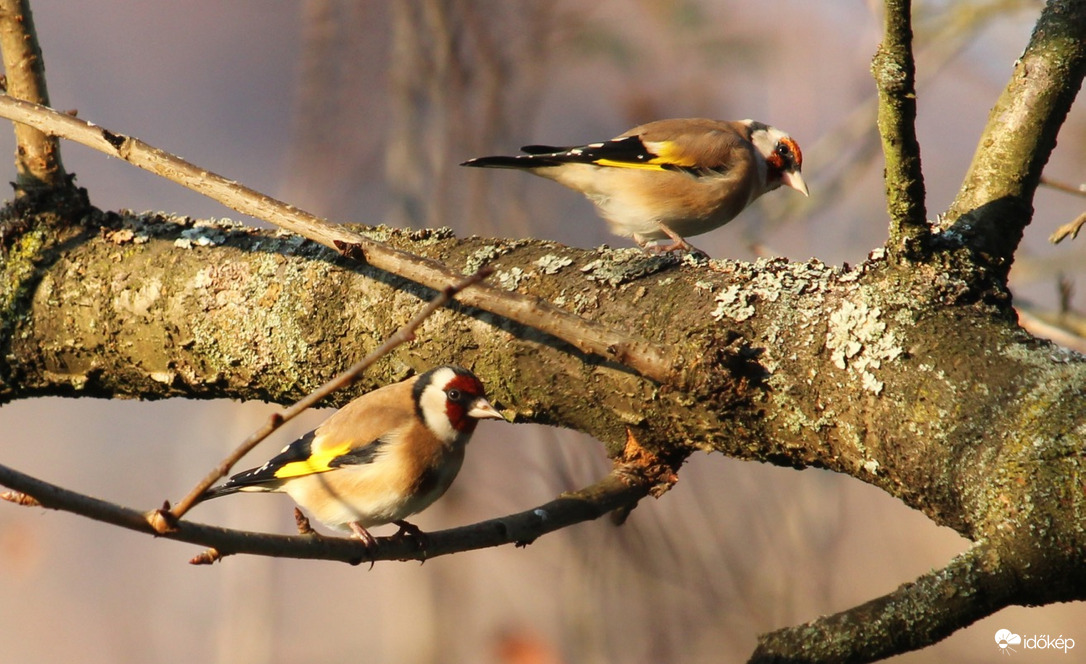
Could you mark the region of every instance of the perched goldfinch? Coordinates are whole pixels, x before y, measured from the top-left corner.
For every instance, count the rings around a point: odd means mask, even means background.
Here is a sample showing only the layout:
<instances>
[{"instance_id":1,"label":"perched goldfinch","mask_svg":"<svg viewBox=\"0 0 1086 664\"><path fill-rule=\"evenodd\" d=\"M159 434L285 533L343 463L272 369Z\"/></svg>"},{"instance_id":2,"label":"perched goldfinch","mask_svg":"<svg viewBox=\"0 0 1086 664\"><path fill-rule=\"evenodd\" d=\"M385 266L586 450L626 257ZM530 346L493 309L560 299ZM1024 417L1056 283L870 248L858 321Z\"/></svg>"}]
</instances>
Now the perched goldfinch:
<instances>
[{"instance_id":1,"label":"perched goldfinch","mask_svg":"<svg viewBox=\"0 0 1086 664\"><path fill-rule=\"evenodd\" d=\"M802 154L795 140L780 130L753 120L729 122L697 118L654 121L634 128L608 141L573 147L531 145L521 148L525 155L481 157L461 163L465 166L522 169L565 185L589 197L616 235L633 238L640 246L660 251L693 250L683 237L704 233L726 224L761 195L784 184L808 196L808 188L801 174ZM671 238L671 243L649 247L651 241Z\"/></svg>"},{"instance_id":2,"label":"perched goldfinch","mask_svg":"<svg viewBox=\"0 0 1086 664\"><path fill-rule=\"evenodd\" d=\"M348 403L313 431L286 446L277 456L258 468L238 473L220 486L209 489L203 500L239 492L284 492L327 527L354 533L370 547L376 542L366 528L395 522L404 531L419 532L403 519L426 508L445 493L461 468L466 447L479 419L504 419L486 398L483 385L472 372L456 366L442 366L406 380L374 390Z\"/></svg>"}]
</instances>

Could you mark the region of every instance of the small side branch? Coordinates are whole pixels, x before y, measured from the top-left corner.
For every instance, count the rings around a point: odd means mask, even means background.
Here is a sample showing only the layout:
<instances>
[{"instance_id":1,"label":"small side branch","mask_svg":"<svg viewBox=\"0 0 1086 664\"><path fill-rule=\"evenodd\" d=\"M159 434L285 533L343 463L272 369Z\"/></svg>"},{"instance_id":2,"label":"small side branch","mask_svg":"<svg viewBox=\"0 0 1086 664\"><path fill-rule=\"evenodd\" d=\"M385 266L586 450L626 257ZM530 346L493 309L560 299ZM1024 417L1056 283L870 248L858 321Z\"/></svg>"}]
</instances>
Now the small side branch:
<instances>
[{"instance_id":1,"label":"small side branch","mask_svg":"<svg viewBox=\"0 0 1086 664\"><path fill-rule=\"evenodd\" d=\"M874 661L934 644L959 629L1008 605L1013 591L1013 584L1007 582L995 551L988 546L978 544L952 561L946 568L930 572L884 596L843 612L760 636L758 646L749 661L753 663L780 662L830 662L853 663Z\"/></svg>"},{"instance_id":2,"label":"small side branch","mask_svg":"<svg viewBox=\"0 0 1086 664\"><path fill-rule=\"evenodd\" d=\"M1033 200L1043 169L1056 145L1057 136L1081 86L1086 69L1086 3L1081 0L1050 0L1042 11L1027 47L1016 63L1012 77L991 110L968 172L955 200L941 222L996 264L1008 267L1032 215Z\"/></svg>"},{"instance_id":3,"label":"small side branch","mask_svg":"<svg viewBox=\"0 0 1086 664\"><path fill-rule=\"evenodd\" d=\"M0 0L0 47L7 84L7 93L15 98L42 105L49 105L42 54L34 26L28 0ZM69 186L61 160L58 139L36 128L23 124L15 124L17 181L16 194L21 195L32 189L50 189Z\"/></svg>"},{"instance_id":4,"label":"small side branch","mask_svg":"<svg viewBox=\"0 0 1086 664\"><path fill-rule=\"evenodd\" d=\"M886 0L885 5L884 36L871 65L878 91L878 111L877 120L886 164L884 177L890 223L890 250L901 250L905 242L927 234L929 230L926 220L925 192L920 155L920 148L915 131L916 108L915 65L912 48L911 0Z\"/></svg>"}]
</instances>

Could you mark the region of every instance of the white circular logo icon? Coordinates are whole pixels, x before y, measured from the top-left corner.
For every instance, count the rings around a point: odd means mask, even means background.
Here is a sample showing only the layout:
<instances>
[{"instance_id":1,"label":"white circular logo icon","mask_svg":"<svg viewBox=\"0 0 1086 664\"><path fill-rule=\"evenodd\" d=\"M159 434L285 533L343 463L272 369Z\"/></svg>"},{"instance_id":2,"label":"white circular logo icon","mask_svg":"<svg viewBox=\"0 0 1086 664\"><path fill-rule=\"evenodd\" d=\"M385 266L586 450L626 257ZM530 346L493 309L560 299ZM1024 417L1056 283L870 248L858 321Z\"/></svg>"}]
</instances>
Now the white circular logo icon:
<instances>
[{"instance_id":1,"label":"white circular logo icon","mask_svg":"<svg viewBox=\"0 0 1086 664\"><path fill-rule=\"evenodd\" d=\"M1009 646L1021 644L1022 640L1021 636L1006 629L1000 629L995 634L995 640L1001 651L1001 652L1009 654L1008 651L1016 651Z\"/></svg>"}]
</instances>

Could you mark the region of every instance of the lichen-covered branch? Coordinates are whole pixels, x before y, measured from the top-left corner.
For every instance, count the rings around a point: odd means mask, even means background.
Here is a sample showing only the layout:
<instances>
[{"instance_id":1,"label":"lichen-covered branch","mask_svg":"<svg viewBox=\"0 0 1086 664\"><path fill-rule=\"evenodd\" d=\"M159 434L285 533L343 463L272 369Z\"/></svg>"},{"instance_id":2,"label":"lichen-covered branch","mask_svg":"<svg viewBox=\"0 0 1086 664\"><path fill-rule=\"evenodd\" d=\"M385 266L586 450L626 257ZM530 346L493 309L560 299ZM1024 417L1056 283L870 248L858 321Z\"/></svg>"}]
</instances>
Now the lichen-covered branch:
<instances>
[{"instance_id":1,"label":"lichen-covered branch","mask_svg":"<svg viewBox=\"0 0 1086 664\"><path fill-rule=\"evenodd\" d=\"M999 556L987 545L977 545L951 562L946 568L932 571L884 596L834 615L762 635L757 648L749 661L753 664L776 662L834 662L856 664L878 660L932 645L959 629L1008 606L1018 585L1000 565Z\"/></svg>"},{"instance_id":2,"label":"lichen-covered branch","mask_svg":"<svg viewBox=\"0 0 1086 664\"><path fill-rule=\"evenodd\" d=\"M244 214L259 218L338 251L346 252L372 266L438 291L460 275L441 264L389 246L372 238L329 223L311 214L201 168L130 136L124 136L47 108L0 95L0 116L30 125L46 133L76 141L176 182ZM580 318L540 300L484 284L464 295L463 302L516 321L531 325L586 352L627 366L661 383L676 379L677 371L675 359L664 349L623 333Z\"/></svg>"},{"instance_id":3,"label":"lichen-covered branch","mask_svg":"<svg viewBox=\"0 0 1086 664\"><path fill-rule=\"evenodd\" d=\"M1011 601L1054 601L1035 589L1058 588L1062 599L1086 597L1085 497L1078 478L1085 476L1086 361L1029 337L1015 325L1006 297L992 284L946 270L932 276L922 264L905 271L878 256L851 270L784 261L692 263L630 251L581 251L539 241L458 240L444 231L377 231L382 241L466 272L485 258L495 267L494 282L671 349L692 378L683 385L657 383L620 366L607 364L537 330L465 305L440 310L419 330L419 342L386 358L364 379L366 389L402 378L407 371L454 359L475 369L504 410L516 419L582 429L609 445L612 456L621 457L631 431L642 446L674 468L694 449L787 465L825 467L870 482L973 540L999 542L998 562L1016 578L1030 581L1012 589ZM0 365L0 395L4 400L44 394L294 400L382 341L433 292L299 238L240 226L161 217L102 215L92 230L28 272L29 236L0 265L4 283L33 281L31 296L14 301ZM181 534L224 554L277 548L282 539L224 534L185 522ZM358 560L350 542L289 537L293 554ZM923 638L934 638L963 617L992 611L978 596ZM517 539L534 530L505 531L491 522L484 537ZM48 506L50 492L14 484ZM134 522L131 514L109 511L108 522ZM412 556L408 548L387 550L390 557Z\"/></svg>"},{"instance_id":4,"label":"lichen-covered branch","mask_svg":"<svg viewBox=\"0 0 1086 664\"><path fill-rule=\"evenodd\" d=\"M1033 197L1062 125L1086 74L1086 0L1050 0L1043 10L1026 49L1015 65L1013 75L992 109L971 164L956 198L941 223L942 229L952 231L990 263L1006 272L1033 212Z\"/></svg>"},{"instance_id":5,"label":"lichen-covered branch","mask_svg":"<svg viewBox=\"0 0 1086 664\"><path fill-rule=\"evenodd\" d=\"M878 91L878 110L877 119L885 160L884 178L890 224L890 241L888 246L893 252L901 249L906 241L928 233L925 205L925 190L921 166L920 149L915 130L916 108L915 66L912 47L911 0L886 0L884 14L884 37L873 59L872 68Z\"/></svg>"}]
</instances>

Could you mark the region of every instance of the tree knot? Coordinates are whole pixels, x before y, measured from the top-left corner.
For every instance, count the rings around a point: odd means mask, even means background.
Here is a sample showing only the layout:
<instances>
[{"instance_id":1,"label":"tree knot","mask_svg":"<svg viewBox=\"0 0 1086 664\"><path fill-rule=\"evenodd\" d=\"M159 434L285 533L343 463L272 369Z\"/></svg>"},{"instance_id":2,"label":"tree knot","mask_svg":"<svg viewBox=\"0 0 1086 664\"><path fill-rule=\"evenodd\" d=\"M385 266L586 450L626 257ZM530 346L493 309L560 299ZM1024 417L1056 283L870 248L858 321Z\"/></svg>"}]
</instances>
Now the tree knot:
<instances>
[{"instance_id":1,"label":"tree knot","mask_svg":"<svg viewBox=\"0 0 1086 664\"><path fill-rule=\"evenodd\" d=\"M613 471L629 486L640 484L648 487L648 493L657 499L668 491L678 480L676 469L682 462L666 459L648 450L639 443L631 429L627 427L627 438L625 446L619 458L615 459Z\"/></svg>"}]
</instances>

